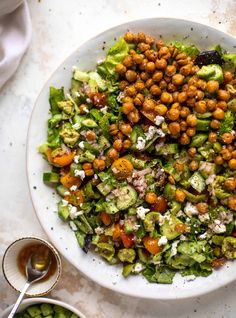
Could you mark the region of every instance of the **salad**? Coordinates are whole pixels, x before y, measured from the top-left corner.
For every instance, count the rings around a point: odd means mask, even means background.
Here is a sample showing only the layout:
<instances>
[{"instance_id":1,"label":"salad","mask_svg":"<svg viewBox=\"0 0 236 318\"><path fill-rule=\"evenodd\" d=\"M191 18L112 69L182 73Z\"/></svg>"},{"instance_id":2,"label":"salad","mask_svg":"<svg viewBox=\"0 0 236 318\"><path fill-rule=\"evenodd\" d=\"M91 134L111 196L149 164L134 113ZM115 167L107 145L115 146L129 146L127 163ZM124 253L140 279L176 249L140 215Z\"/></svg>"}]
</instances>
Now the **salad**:
<instances>
[{"instance_id":1,"label":"salad","mask_svg":"<svg viewBox=\"0 0 236 318\"><path fill-rule=\"evenodd\" d=\"M63 88L50 87L50 107L51 117L48 121L48 133L47 142L38 148L52 168L43 174L44 183L55 186L61 199L58 203L58 215L63 221L68 222L76 237L79 245L86 253L91 250L97 253L111 265L122 263L124 276L141 274L151 283L171 283L176 273L192 278L209 275L228 261L236 258L236 141L235 137L236 89L235 69L236 65L236 54L226 52L218 44L213 50L200 52L197 47L179 42L164 43L163 39L156 40L140 31L137 35L129 31L109 49L104 60L99 62L95 70L83 71L77 67L73 67L70 92L65 92Z\"/></svg>"}]
</instances>

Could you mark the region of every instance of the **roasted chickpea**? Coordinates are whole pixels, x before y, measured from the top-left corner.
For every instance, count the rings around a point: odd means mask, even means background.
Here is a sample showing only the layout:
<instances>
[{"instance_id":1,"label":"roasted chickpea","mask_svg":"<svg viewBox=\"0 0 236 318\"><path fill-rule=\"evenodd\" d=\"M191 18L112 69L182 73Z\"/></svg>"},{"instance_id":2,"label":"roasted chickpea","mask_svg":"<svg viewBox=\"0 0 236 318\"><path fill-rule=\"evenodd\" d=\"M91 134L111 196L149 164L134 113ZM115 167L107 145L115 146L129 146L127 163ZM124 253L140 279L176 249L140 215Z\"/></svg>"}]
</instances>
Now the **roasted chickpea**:
<instances>
[{"instance_id":1,"label":"roasted chickpea","mask_svg":"<svg viewBox=\"0 0 236 318\"><path fill-rule=\"evenodd\" d=\"M97 137L95 132L91 130L88 130L86 133L86 139L89 141L94 141L96 138Z\"/></svg>"},{"instance_id":2,"label":"roasted chickpea","mask_svg":"<svg viewBox=\"0 0 236 318\"><path fill-rule=\"evenodd\" d=\"M190 98L188 98L186 102L187 106L191 108L193 108L195 105L196 101L194 97Z\"/></svg>"},{"instance_id":3,"label":"roasted chickpea","mask_svg":"<svg viewBox=\"0 0 236 318\"><path fill-rule=\"evenodd\" d=\"M218 95L217 95L219 100L227 102L228 101L230 97L230 93L228 91L221 89L218 91Z\"/></svg>"},{"instance_id":4,"label":"roasted chickpea","mask_svg":"<svg viewBox=\"0 0 236 318\"><path fill-rule=\"evenodd\" d=\"M154 83L152 79L153 78L149 78L146 82L145 84L146 88L148 88L149 89Z\"/></svg>"},{"instance_id":5,"label":"roasted chickpea","mask_svg":"<svg viewBox=\"0 0 236 318\"><path fill-rule=\"evenodd\" d=\"M236 159L230 159L228 163L229 168L232 170L236 170Z\"/></svg>"},{"instance_id":6,"label":"roasted chickpea","mask_svg":"<svg viewBox=\"0 0 236 318\"><path fill-rule=\"evenodd\" d=\"M108 158L114 161L115 160L119 158L119 154L116 149L112 148L110 149L109 150L107 154Z\"/></svg>"},{"instance_id":7,"label":"roasted chickpea","mask_svg":"<svg viewBox=\"0 0 236 318\"><path fill-rule=\"evenodd\" d=\"M185 133L183 133L180 138L180 142L182 145L186 145L190 143L190 139L188 135Z\"/></svg>"},{"instance_id":8,"label":"roasted chickpea","mask_svg":"<svg viewBox=\"0 0 236 318\"><path fill-rule=\"evenodd\" d=\"M141 52L145 52L145 51L150 49L150 45L145 43L140 43L139 42L138 47Z\"/></svg>"},{"instance_id":9,"label":"roasted chickpea","mask_svg":"<svg viewBox=\"0 0 236 318\"><path fill-rule=\"evenodd\" d=\"M224 111L226 111L228 106L227 107L227 103L224 101L218 101L216 107L217 108L219 108L223 110Z\"/></svg>"},{"instance_id":10,"label":"roasted chickpea","mask_svg":"<svg viewBox=\"0 0 236 318\"><path fill-rule=\"evenodd\" d=\"M122 123L119 127L121 132L125 135L128 136L129 136L132 131L132 128L130 124L128 124Z\"/></svg>"},{"instance_id":11,"label":"roasted chickpea","mask_svg":"<svg viewBox=\"0 0 236 318\"><path fill-rule=\"evenodd\" d=\"M192 67L192 65L190 64L186 64L188 65L185 65L180 68L180 72L182 75L187 76L191 73Z\"/></svg>"},{"instance_id":12,"label":"roasted chickpea","mask_svg":"<svg viewBox=\"0 0 236 318\"><path fill-rule=\"evenodd\" d=\"M129 31L125 33L124 38L126 42L131 43L134 41L135 37L133 33Z\"/></svg>"},{"instance_id":13,"label":"roasted chickpea","mask_svg":"<svg viewBox=\"0 0 236 318\"><path fill-rule=\"evenodd\" d=\"M148 192L145 196L145 201L150 204L155 204L157 201L157 195L153 192Z\"/></svg>"},{"instance_id":14,"label":"roasted chickpea","mask_svg":"<svg viewBox=\"0 0 236 318\"><path fill-rule=\"evenodd\" d=\"M172 102L173 100L172 96L171 94L167 92L163 92L161 95L160 99L162 103L167 104Z\"/></svg>"},{"instance_id":15,"label":"roasted chickpea","mask_svg":"<svg viewBox=\"0 0 236 318\"><path fill-rule=\"evenodd\" d=\"M196 155L197 151L195 147L192 147L188 149L188 152L189 156L194 157Z\"/></svg>"},{"instance_id":16,"label":"roasted chickpea","mask_svg":"<svg viewBox=\"0 0 236 318\"><path fill-rule=\"evenodd\" d=\"M166 115L169 120L174 121L178 120L179 118L180 113L178 109L171 108L169 111L168 110Z\"/></svg>"},{"instance_id":17,"label":"roasted chickpea","mask_svg":"<svg viewBox=\"0 0 236 318\"><path fill-rule=\"evenodd\" d=\"M132 70L128 70L125 74L125 76L128 82L135 82L137 78L137 74L136 72Z\"/></svg>"},{"instance_id":18,"label":"roasted chickpea","mask_svg":"<svg viewBox=\"0 0 236 318\"><path fill-rule=\"evenodd\" d=\"M117 124L111 124L109 127L109 131L111 135L116 135L119 131Z\"/></svg>"},{"instance_id":19,"label":"roasted chickpea","mask_svg":"<svg viewBox=\"0 0 236 318\"><path fill-rule=\"evenodd\" d=\"M175 229L176 232L181 233L182 233L182 234L187 232L188 229L186 225L182 223L177 223L179 224L176 224L174 229Z\"/></svg>"},{"instance_id":20,"label":"roasted chickpea","mask_svg":"<svg viewBox=\"0 0 236 318\"><path fill-rule=\"evenodd\" d=\"M227 132L222 135L222 139L224 143L229 144L233 142L234 138L234 137L231 133Z\"/></svg>"},{"instance_id":21,"label":"roasted chickpea","mask_svg":"<svg viewBox=\"0 0 236 318\"><path fill-rule=\"evenodd\" d=\"M211 143L215 143L217 140L217 134L214 132L210 132L208 137L208 141Z\"/></svg>"},{"instance_id":22,"label":"roasted chickpea","mask_svg":"<svg viewBox=\"0 0 236 318\"><path fill-rule=\"evenodd\" d=\"M164 46L164 43L163 39L159 39L156 44L156 46L158 50L162 47Z\"/></svg>"},{"instance_id":23,"label":"roasted chickpea","mask_svg":"<svg viewBox=\"0 0 236 318\"><path fill-rule=\"evenodd\" d=\"M188 97L186 92L180 92L178 95L178 101L179 103L183 103L186 102L186 101Z\"/></svg>"},{"instance_id":24,"label":"roasted chickpea","mask_svg":"<svg viewBox=\"0 0 236 318\"><path fill-rule=\"evenodd\" d=\"M177 122L173 122L168 125L169 132L170 130L171 135L175 136L179 134L180 132L180 124Z\"/></svg>"},{"instance_id":25,"label":"roasted chickpea","mask_svg":"<svg viewBox=\"0 0 236 318\"><path fill-rule=\"evenodd\" d=\"M156 68L159 69L163 70L166 69L167 65L167 61L163 58L159 59L157 59L155 63Z\"/></svg>"},{"instance_id":26,"label":"roasted chickpea","mask_svg":"<svg viewBox=\"0 0 236 318\"><path fill-rule=\"evenodd\" d=\"M126 68L130 68L132 66L133 62L133 60L131 56L129 55L128 55L123 59L122 63Z\"/></svg>"},{"instance_id":27,"label":"roasted chickpea","mask_svg":"<svg viewBox=\"0 0 236 318\"><path fill-rule=\"evenodd\" d=\"M165 46L164 46L160 48L158 54L159 57L162 58L166 59L170 58L171 55L169 51L169 48Z\"/></svg>"},{"instance_id":28,"label":"roasted chickpea","mask_svg":"<svg viewBox=\"0 0 236 318\"><path fill-rule=\"evenodd\" d=\"M176 189L175 194L175 199L179 202L183 203L185 201L186 195L184 191L180 189Z\"/></svg>"},{"instance_id":29,"label":"roasted chickpea","mask_svg":"<svg viewBox=\"0 0 236 318\"><path fill-rule=\"evenodd\" d=\"M181 74L176 74L174 75L173 75L172 79L172 83L177 86L182 85L184 80L184 76Z\"/></svg>"},{"instance_id":30,"label":"roasted chickpea","mask_svg":"<svg viewBox=\"0 0 236 318\"><path fill-rule=\"evenodd\" d=\"M171 107L173 109L178 109L180 112L181 108L181 107L179 103L177 102L176 102L172 104Z\"/></svg>"},{"instance_id":31,"label":"roasted chickpea","mask_svg":"<svg viewBox=\"0 0 236 318\"><path fill-rule=\"evenodd\" d=\"M146 98L143 103L143 108L144 110L149 111L154 110L156 104L154 100L147 98Z\"/></svg>"},{"instance_id":32,"label":"roasted chickpea","mask_svg":"<svg viewBox=\"0 0 236 318\"><path fill-rule=\"evenodd\" d=\"M121 139L116 139L113 143L113 148L118 151L118 152L122 150L122 148L123 144Z\"/></svg>"},{"instance_id":33,"label":"roasted chickpea","mask_svg":"<svg viewBox=\"0 0 236 318\"><path fill-rule=\"evenodd\" d=\"M232 154L232 158L236 159L236 150L233 150L231 154Z\"/></svg>"},{"instance_id":34,"label":"roasted chickpea","mask_svg":"<svg viewBox=\"0 0 236 318\"><path fill-rule=\"evenodd\" d=\"M206 86L206 81L205 81L201 79L200 78L197 82L197 87L203 90L205 90Z\"/></svg>"},{"instance_id":35,"label":"roasted chickpea","mask_svg":"<svg viewBox=\"0 0 236 318\"><path fill-rule=\"evenodd\" d=\"M122 91L126 90L124 89L130 84L125 80L123 80L119 82L119 89Z\"/></svg>"},{"instance_id":36,"label":"roasted chickpea","mask_svg":"<svg viewBox=\"0 0 236 318\"><path fill-rule=\"evenodd\" d=\"M168 180L171 184L175 184L175 180L173 176L171 174L169 177L168 175Z\"/></svg>"},{"instance_id":37,"label":"roasted chickpea","mask_svg":"<svg viewBox=\"0 0 236 318\"><path fill-rule=\"evenodd\" d=\"M158 88L160 87L156 85L152 85L150 88L150 93L155 96L157 96L161 95L161 91L162 92L160 88Z\"/></svg>"},{"instance_id":38,"label":"roasted chickpea","mask_svg":"<svg viewBox=\"0 0 236 318\"><path fill-rule=\"evenodd\" d=\"M182 107L182 109L180 111L180 115L182 118L186 118L190 113L190 111L188 107Z\"/></svg>"},{"instance_id":39,"label":"roasted chickpea","mask_svg":"<svg viewBox=\"0 0 236 318\"><path fill-rule=\"evenodd\" d=\"M204 92L200 90L197 90L196 92L195 99L199 101L203 99L204 97Z\"/></svg>"},{"instance_id":40,"label":"roasted chickpea","mask_svg":"<svg viewBox=\"0 0 236 318\"><path fill-rule=\"evenodd\" d=\"M233 78L233 76L232 72L228 71L224 71L223 73L224 77L224 82L227 83L231 82Z\"/></svg>"},{"instance_id":41,"label":"roasted chickpea","mask_svg":"<svg viewBox=\"0 0 236 318\"><path fill-rule=\"evenodd\" d=\"M165 90L167 88L167 84L165 80L161 80L159 83L159 87L163 90Z\"/></svg>"},{"instance_id":42,"label":"roasted chickpea","mask_svg":"<svg viewBox=\"0 0 236 318\"><path fill-rule=\"evenodd\" d=\"M101 171L105 169L106 165L104 160L100 159L95 159L93 163L93 167L96 171L97 170Z\"/></svg>"},{"instance_id":43,"label":"roasted chickpea","mask_svg":"<svg viewBox=\"0 0 236 318\"><path fill-rule=\"evenodd\" d=\"M223 159L227 161L229 161L232 157L231 153L228 149L224 148L225 149L222 149L220 153ZM235 160L234 158L233 160Z\"/></svg>"},{"instance_id":44,"label":"roasted chickpea","mask_svg":"<svg viewBox=\"0 0 236 318\"><path fill-rule=\"evenodd\" d=\"M235 190L236 186L236 182L235 178L229 178L225 180L224 185L227 189L231 191Z\"/></svg>"},{"instance_id":45,"label":"roasted chickpea","mask_svg":"<svg viewBox=\"0 0 236 318\"><path fill-rule=\"evenodd\" d=\"M180 124L180 130L182 131L186 131L187 129L187 123L185 121L181 121Z\"/></svg>"},{"instance_id":46,"label":"roasted chickpea","mask_svg":"<svg viewBox=\"0 0 236 318\"><path fill-rule=\"evenodd\" d=\"M236 196L232 196L228 198L228 200L227 204L229 208L235 211L236 211Z\"/></svg>"},{"instance_id":47,"label":"roasted chickpea","mask_svg":"<svg viewBox=\"0 0 236 318\"><path fill-rule=\"evenodd\" d=\"M125 137L123 133L120 131L119 131L116 136L116 139L121 139L123 141Z\"/></svg>"},{"instance_id":48,"label":"roasted chickpea","mask_svg":"<svg viewBox=\"0 0 236 318\"><path fill-rule=\"evenodd\" d=\"M222 165L224 162L224 158L223 160L222 156L218 155L215 159L215 163L218 165Z\"/></svg>"},{"instance_id":49,"label":"roasted chickpea","mask_svg":"<svg viewBox=\"0 0 236 318\"><path fill-rule=\"evenodd\" d=\"M155 70L155 63L153 62L148 62L146 66L146 72L151 73L153 73Z\"/></svg>"},{"instance_id":50,"label":"roasted chickpea","mask_svg":"<svg viewBox=\"0 0 236 318\"><path fill-rule=\"evenodd\" d=\"M220 121L216 120L218 119L213 119L210 124L210 127L213 129L219 129L221 125Z\"/></svg>"},{"instance_id":51,"label":"roasted chickpea","mask_svg":"<svg viewBox=\"0 0 236 318\"><path fill-rule=\"evenodd\" d=\"M125 139L127 140L124 140L123 145L123 150L126 150L130 148L132 144L130 140L129 139Z\"/></svg>"},{"instance_id":52,"label":"roasted chickpea","mask_svg":"<svg viewBox=\"0 0 236 318\"><path fill-rule=\"evenodd\" d=\"M155 106L155 111L156 111L158 115L163 116L165 115L168 109L164 104L159 104Z\"/></svg>"},{"instance_id":53,"label":"roasted chickpea","mask_svg":"<svg viewBox=\"0 0 236 318\"><path fill-rule=\"evenodd\" d=\"M132 124L137 123L139 121L140 117L139 111L135 108L134 110L127 115L127 117Z\"/></svg>"},{"instance_id":54,"label":"roasted chickpea","mask_svg":"<svg viewBox=\"0 0 236 318\"><path fill-rule=\"evenodd\" d=\"M145 87L145 83L141 80L138 80L134 85L134 86L137 91L138 92L142 92L143 91Z\"/></svg>"},{"instance_id":55,"label":"roasted chickpea","mask_svg":"<svg viewBox=\"0 0 236 318\"><path fill-rule=\"evenodd\" d=\"M129 96L124 96L122 100L123 103L127 103L125 102L129 103L133 103L133 98Z\"/></svg>"},{"instance_id":56,"label":"roasted chickpea","mask_svg":"<svg viewBox=\"0 0 236 318\"><path fill-rule=\"evenodd\" d=\"M128 114L136 108L134 107L133 103L124 103L122 106L122 112L127 115Z\"/></svg>"},{"instance_id":57,"label":"roasted chickpea","mask_svg":"<svg viewBox=\"0 0 236 318\"><path fill-rule=\"evenodd\" d=\"M190 127L186 130L186 134L190 137L193 137L196 133L196 128L194 127Z\"/></svg>"},{"instance_id":58,"label":"roasted chickpea","mask_svg":"<svg viewBox=\"0 0 236 318\"><path fill-rule=\"evenodd\" d=\"M195 111L198 113L204 114L205 113L207 109L207 105L205 101L203 100L196 102L195 105Z\"/></svg>"},{"instance_id":59,"label":"roasted chickpea","mask_svg":"<svg viewBox=\"0 0 236 318\"><path fill-rule=\"evenodd\" d=\"M128 85L130 86L126 86L125 90L125 94L131 97L134 97L137 93L136 89L135 89L134 85Z\"/></svg>"},{"instance_id":60,"label":"roasted chickpea","mask_svg":"<svg viewBox=\"0 0 236 318\"><path fill-rule=\"evenodd\" d=\"M214 111L216 108L216 103L217 105L216 100L209 99L207 102L207 107L209 111Z\"/></svg>"},{"instance_id":61,"label":"roasted chickpea","mask_svg":"<svg viewBox=\"0 0 236 318\"><path fill-rule=\"evenodd\" d=\"M138 42L145 42L146 40L146 36L144 32L138 32L137 37Z\"/></svg>"},{"instance_id":62,"label":"roasted chickpea","mask_svg":"<svg viewBox=\"0 0 236 318\"><path fill-rule=\"evenodd\" d=\"M192 171L194 171L198 169L199 168L199 164L196 160L192 160L189 165L189 169Z\"/></svg>"},{"instance_id":63,"label":"roasted chickpea","mask_svg":"<svg viewBox=\"0 0 236 318\"><path fill-rule=\"evenodd\" d=\"M214 80L211 80L207 82L206 86L206 90L211 94L212 94L218 91L219 89L219 82Z\"/></svg>"},{"instance_id":64,"label":"roasted chickpea","mask_svg":"<svg viewBox=\"0 0 236 318\"><path fill-rule=\"evenodd\" d=\"M83 170L87 170L92 169L92 164L90 163L84 163L82 166Z\"/></svg>"},{"instance_id":65,"label":"roasted chickpea","mask_svg":"<svg viewBox=\"0 0 236 318\"><path fill-rule=\"evenodd\" d=\"M208 209L208 204L204 202L200 202L196 204L196 207L199 213L199 214L203 214L207 213Z\"/></svg>"},{"instance_id":66,"label":"roasted chickpea","mask_svg":"<svg viewBox=\"0 0 236 318\"><path fill-rule=\"evenodd\" d=\"M216 119L220 120L224 119L225 114L223 110L219 108L217 108L213 113L213 117Z\"/></svg>"},{"instance_id":67,"label":"roasted chickpea","mask_svg":"<svg viewBox=\"0 0 236 318\"><path fill-rule=\"evenodd\" d=\"M93 176L94 174L94 170L92 169L86 169L88 170L84 170L85 174L85 176Z\"/></svg>"},{"instance_id":68,"label":"roasted chickpea","mask_svg":"<svg viewBox=\"0 0 236 318\"><path fill-rule=\"evenodd\" d=\"M126 68L123 64L120 63L116 65L115 70L118 74L122 74L126 73L127 69Z\"/></svg>"},{"instance_id":69,"label":"roasted chickpea","mask_svg":"<svg viewBox=\"0 0 236 318\"><path fill-rule=\"evenodd\" d=\"M170 82L169 84L168 82L167 88L168 92L173 93L177 90L177 88L174 84Z\"/></svg>"},{"instance_id":70,"label":"roasted chickpea","mask_svg":"<svg viewBox=\"0 0 236 318\"><path fill-rule=\"evenodd\" d=\"M163 78L163 74L162 71L157 71L153 74L152 78L154 82L161 82L159 81Z\"/></svg>"},{"instance_id":71,"label":"roasted chickpea","mask_svg":"<svg viewBox=\"0 0 236 318\"><path fill-rule=\"evenodd\" d=\"M144 56L143 54L134 54L133 57L133 61L137 64L141 64L143 62Z\"/></svg>"},{"instance_id":72,"label":"roasted chickpea","mask_svg":"<svg viewBox=\"0 0 236 318\"><path fill-rule=\"evenodd\" d=\"M192 85L189 85L187 92L188 97L192 98L195 97L197 89L197 87Z\"/></svg>"},{"instance_id":73,"label":"roasted chickpea","mask_svg":"<svg viewBox=\"0 0 236 318\"><path fill-rule=\"evenodd\" d=\"M135 105L137 106L141 106L143 103L145 98L143 94L139 93L138 93L134 99L135 100L133 100Z\"/></svg>"},{"instance_id":74,"label":"roasted chickpea","mask_svg":"<svg viewBox=\"0 0 236 318\"><path fill-rule=\"evenodd\" d=\"M167 65L165 72L166 75L172 77L176 72L176 67L173 65Z\"/></svg>"},{"instance_id":75,"label":"roasted chickpea","mask_svg":"<svg viewBox=\"0 0 236 318\"><path fill-rule=\"evenodd\" d=\"M188 114L186 121L188 125L188 126L193 127L195 127L197 124L197 119L195 115L194 114L190 114L189 116Z\"/></svg>"}]
</instances>

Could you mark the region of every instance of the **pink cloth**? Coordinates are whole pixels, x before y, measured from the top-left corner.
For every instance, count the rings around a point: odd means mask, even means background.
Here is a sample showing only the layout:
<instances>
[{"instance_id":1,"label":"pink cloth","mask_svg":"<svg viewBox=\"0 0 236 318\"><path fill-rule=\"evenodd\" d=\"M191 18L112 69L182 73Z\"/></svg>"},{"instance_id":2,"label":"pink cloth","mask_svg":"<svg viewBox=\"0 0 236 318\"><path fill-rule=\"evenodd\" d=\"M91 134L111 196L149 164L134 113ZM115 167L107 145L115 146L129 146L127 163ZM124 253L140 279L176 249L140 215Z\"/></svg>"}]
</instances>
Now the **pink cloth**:
<instances>
[{"instance_id":1,"label":"pink cloth","mask_svg":"<svg viewBox=\"0 0 236 318\"><path fill-rule=\"evenodd\" d=\"M30 42L31 36L32 31L31 22L29 11L26 1L18 0L0 0L0 87L14 74L19 64L21 59L27 48Z\"/></svg>"}]
</instances>

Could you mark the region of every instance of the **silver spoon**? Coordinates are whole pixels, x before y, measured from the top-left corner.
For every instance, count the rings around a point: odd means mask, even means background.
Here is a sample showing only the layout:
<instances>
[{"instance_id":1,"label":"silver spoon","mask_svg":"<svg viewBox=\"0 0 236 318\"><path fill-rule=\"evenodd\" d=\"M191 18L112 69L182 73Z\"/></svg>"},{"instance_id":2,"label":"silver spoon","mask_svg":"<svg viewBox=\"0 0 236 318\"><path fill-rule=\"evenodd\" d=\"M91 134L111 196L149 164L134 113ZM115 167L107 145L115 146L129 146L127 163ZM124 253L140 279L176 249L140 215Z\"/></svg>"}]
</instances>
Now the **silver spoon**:
<instances>
[{"instance_id":1,"label":"silver spoon","mask_svg":"<svg viewBox=\"0 0 236 318\"><path fill-rule=\"evenodd\" d=\"M22 290L16 302L9 315L8 314L8 318L10 318L14 317L15 313L24 297L26 292L31 284L32 284L38 281L43 278L47 274L51 264L51 254L49 249L48 248L42 252L42 249L40 253L40 247L37 252L31 254L26 264L25 272L26 272L27 281Z\"/></svg>"}]
</instances>

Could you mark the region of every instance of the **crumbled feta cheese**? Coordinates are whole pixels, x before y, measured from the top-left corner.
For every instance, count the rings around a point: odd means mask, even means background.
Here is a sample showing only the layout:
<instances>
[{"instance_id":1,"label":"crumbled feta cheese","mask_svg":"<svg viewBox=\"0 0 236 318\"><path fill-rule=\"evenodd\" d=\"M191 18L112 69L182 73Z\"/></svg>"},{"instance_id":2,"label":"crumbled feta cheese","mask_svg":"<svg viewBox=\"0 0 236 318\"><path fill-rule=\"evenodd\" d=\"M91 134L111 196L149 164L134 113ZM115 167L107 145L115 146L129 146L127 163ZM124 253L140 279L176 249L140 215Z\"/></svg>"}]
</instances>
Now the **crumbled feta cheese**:
<instances>
[{"instance_id":1,"label":"crumbled feta cheese","mask_svg":"<svg viewBox=\"0 0 236 318\"><path fill-rule=\"evenodd\" d=\"M78 92L75 92L75 94L78 98L79 97L82 95Z\"/></svg>"},{"instance_id":2,"label":"crumbled feta cheese","mask_svg":"<svg viewBox=\"0 0 236 318\"><path fill-rule=\"evenodd\" d=\"M108 113L107 112L108 106L105 106L99 110L104 114Z\"/></svg>"},{"instance_id":3,"label":"crumbled feta cheese","mask_svg":"<svg viewBox=\"0 0 236 318\"><path fill-rule=\"evenodd\" d=\"M76 177L79 176L82 181L85 177L85 173L84 170L80 170L76 169L75 168L74 173Z\"/></svg>"},{"instance_id":4,"label":"crumbled feta cheese","mask_svg":"<svg viewBox=\"0 0 236 318\"><path fill-rule=\"evenodd\" d=\"M77 129L79 129L80 125L79 127L79 123L76 123L72 125L72 128Z\"/></svg>"},{"instance_id":5,"label":"crumbled feta cheese","mask_svg":"<svg viewBox=\"0 0 236 318\"><path fill-rule=\"evenodd\" d=\"M217 175L213 174L209 176L205 181L206 185L212 184L212 183L214 180L216 176Z\"/></svg>"},{"instance_id":6,"label":"crumbled feta cheese","mask_svg":"<svg viewBox=\"0 0 236 318\"><path fill-rule=\"evenodd\" d=\"M69 93L66 93L65 96L67 99L71 99L71 97Z\"/></svg>"},{"instance_id":7,"label":"crumbled feta cheese","mask_svg":"<svg viewBox=\"0 0 236 318\"><path fill-rule=\"evenodd\" d=\"M177 247L180 241L178 240L176 241L175 241L172 243L170 257L172 257L176 255L177 253Z\"/></svg>"},{"instance_id":8,"label":"crumbled feta cheese","mask_svg":"<svg viewBox=\"0 0 236 318\"><path fill-rule=\"evenodd\" d=\"M68 205L68 201L63 199L62 200L62 204L63 206L67 206Z\"/></svg>"},{"instance_id":9,"label":"crumbled feta cheese","mask_svg":"<svg viewBox=\"0 0 236 318\"><path fill-rule=\"evenodd\" d=\"M78 144L81 149L84 149L84 141L80 141L82 142L78 142L80 143Z\"/></svg>"},{"instance_id":10,"label":"crumbled feta cheese","mask_svg":"<svg viewBox=\"0 0 236 318\"><path fill-rule=\"evenodd\" d=\"M149 212L150 210L151 209L145 208L142 206L141 206L137 208L137 215L140 219L144 220L145 216L145 214Z\"/></svg>"},{"instance_id":11,"label":"crumbled feta cheese","mask_svg":"<svg viewBox=\"0 0 236 318\"><path fill-rule=\"evenodd\" d=\"M143 268L143 265L140 263L136 263L132 271L132 272L137 273L141 272Z\"/></svg>"},{"instance_id":12,"label":"crumbled feta cheese","mask_svg":"<svg viewBox=\"0 0 236 318\"><path fill-rule=\"evenodd\" d=\"M144 138L142 137L138 137L137 140L137 145L136 146L138 150L143 150L145 147L146 142Z\"/></svg>"},{"instance_id":13,"label":"crumbled feta cheese","mask_svg":"<svg viewBox=\"0 0 236 318\"><path fill-rule=\"evenodd\" d=\"M185 216L184 212L181 210L177 212L176 216L178 217Z\"/></svg>"},{"instance_id":14,"label":"crumbled feta cheese","mask_svg":"<svg viewBox=\"0 0 236 318\"><path fill-rule=\"evenodd\" d=\"M97 174L94 174L94 179L98 179L98 178Z\"/></svg>"},{"instance_id":15,"label":"crumbled feta cheese","mask_svg":"<svg viewBox=\"0 0 236 318\"><path fill-rule=\"evenodd\" d=\"M103 234L104 233L104 229L102 227L99 227L95 228L95 233L99 235Z\"/></svg>"},{"instance_id":16,"label":"crumbled feta cheese","mask_svg":"<svg viewBox=\"0 0 236 318\"><path fill-rule=\"evenodd\" d=\"M69 205L69 212L71 219L73 219L77 217L77 212L78 212L77 208L71 205Z\"/></svg>"},{"instance_id":17,"label":"crumbled feta cheese","mask_svg":"<svg viewBox=\"0 0 236 318\"><path fill-rule=\"evenodd\" d=\"M77 231L77 227L73 221L71 221L70 220L69 225L72 230L73 231Z\"/></svg>"},{"instance_id":18,"label":"crumbled feta cheese","mask_svg":"<svg viewBox=\"0 0 236 318\"><path fill-rule=\"evenodd\" d=\"M69 191L65 191L64 193L65 197L66 195L70 195L70 192Z\"/></svg>"},{"instance_id":19,"label":"crumbled feta cheese","mask_svg":"<svg viewBox=\"0 0 236 318\"><path fill-rule=\"evenodd\" d=\"M121 103L125 95L124 92L121 91L117 97L117 101Z\"/></svg>"},{"instance_id":20,"label":"crumbled feta cheese","mask_svg":"<svg viewBox=\"0 0 236 318\"><path fill-rule=\"evenodd\" d=\"M205 214L199 214L198 217L200 221L204 223L205 221L209 221L210 219L210 217L208 213L203 213Z\"/></svg>"},{"instance_id":21,"label":"crumbled feta cheese","mask_svg":"<svg viewBox=\"0 0 236 318\"><path fill-rule=\"evenodd\" d=\"M77 190L77 186L76 185L72 185L70 188L71 191L76 191Z\"/></svg>"},{"instance_id":22,"label":"crumbled feta cheese","mask_svg":"<svg viewBox=\"0 0 236 318\"><path fill-rule=\"evenodd\" d=\"M180 241L186 241L187 239L187 237L185 235L181 234L180 238L179 236Z\"/></svg>"},{"instance_id":23,"label":"crumbled feta cheese","mask_svg":"<svg viewBox=\"0 0 236 318\"><path fill-rule=\"evenodd\" d=\"M77 163L79 162L79 156L77 155L75 156L74 157L74 162Z\"/></svg>"},{"instance_id":24,"label":"crumbled feta cheese","mask_svg":"<svg viewBox=\"0 0 236 318\"><path fill-rule=\"evenodd\" d=\"M86 102L89 103L93 102L92 101L90 98L86 98Z\"/></svg>"},{"instance_id":25,"label":"crumbled feta cheese","mask_svg":"<svg viewBox=\"0 0 236 318\"><path fill-rule=\"evenodd\" d=\"M164 142L162 141L158 143L155 145L155 148L157 152L164 146Z\"/></svg>"},{"instance_id":26,"label":"crumbled feta cheese","mask_svg":"<svg viewBox=\"0 0 236 318\"><path fill-rule=\"evenodd\" d=\"M184 277L187 282L192 281L196 279L196 276L194 275L189 275Z\"/></svg>"},{"instance_id":27,"label":"crumbled feta cheese","mask_svg":"<svg viewBox=\"0 0 236 318\"><path fill-rule=\"evenodd\" d=\"M133 230L136 231L140 228L140 225L138 224L134 224L133 226Z\"/></svg>"},{"instance_id":28,"label":"crumbled feta cheese","mask_svg":"<svg viewBox=\"0 0 236 318\"><path fill-rule=\"evenodd\" d=\"M209 229L210 227L214 233L219 234L226 232L226 227L223 223L222 224L220 220L216 219L213 224L209 225Z\"/></svg>"},{"instance_id":29,"label":"crumbled feta cheese","mask_svg":"<svg viewBox=\"0 0 236 318\"><path fill-rule=\"evenodd\" d=\"M155 117L154 121L157 126L159 126L163 121L164 123L164 119L165 120L163 116L159 116L159 115Z\"/></svg>"},{"instance_id":30,"label":"crumbled feta cheese","mask_svg":"<svg viewBox=\"0 0 236 318\"><path fill-rule=\"evenodd\" d=\"M146 140L151 140L153 138L157 131L156 127L152 126L149 126L148 131L146 134L145 132Z\"/></svg>"},{"instance_id":31,"label":"crumbled feta cheese","mask_svg":"<svg viewBox=\"0 0 236 318\"><path fill-rule=\"evenodd\" d=\"M188 202L187 203L184 208L184 210L185 214L189 217L193 217L191 216L196 215L198 214L198 210L197 209L192 203Z\"/></svg>"},{"instance_id":32,"label":"crumbled feta cheese","mask_svg":"<svg viewBox=\"0 0 236 318\"><path fill-rule=\"evenodd\" d=\"M218 216L221 221L221 223L226 224L228 224L232 222L233 220L233 215L232 213L228 211L226 212L227 211L223 211L219 213L219 216Z\"/></svg>"},{"instance_id":33,"label":"crumbled feta cheese","mask_svg":"<svg viewBox=\"0 0 236 318\"><path fill-rule=\"evenodd\" d=\"M122 227L124 224L124 220L120 220L119 223Z\"/></svg>"},{"instance_id":34,"label":"crumbled feta cheese","mask_svg":"<svg viewBox=\"0 0 236 318\"><path fill-rule=\"evenodd\" d=\"M158 241L158 246L166 245L168 242L167 238L165 237L167 236L161 236L161 237Z\"/></svg>"},{"instance_id":35,"label":"crumbled feta cheese","mask_svg":"<svg viewBox=\"0 0 236 318\"><path fill-rule=\"evenodd\" d=\"M201 240L203 240L207 238L207 232L205 232L197 237Z\"/></svg>"},{"instance_id":36,"label":"crumbled feta cheese","mask_svg":"<svg viewBox=\"0 0 236 318\"><path fill-rule=\"evenodd\" d=\"M158 137L164 137L165 135L165 134L162 129L157 129L156 133L160 136Z\"/></svg>"}]
</instances>

